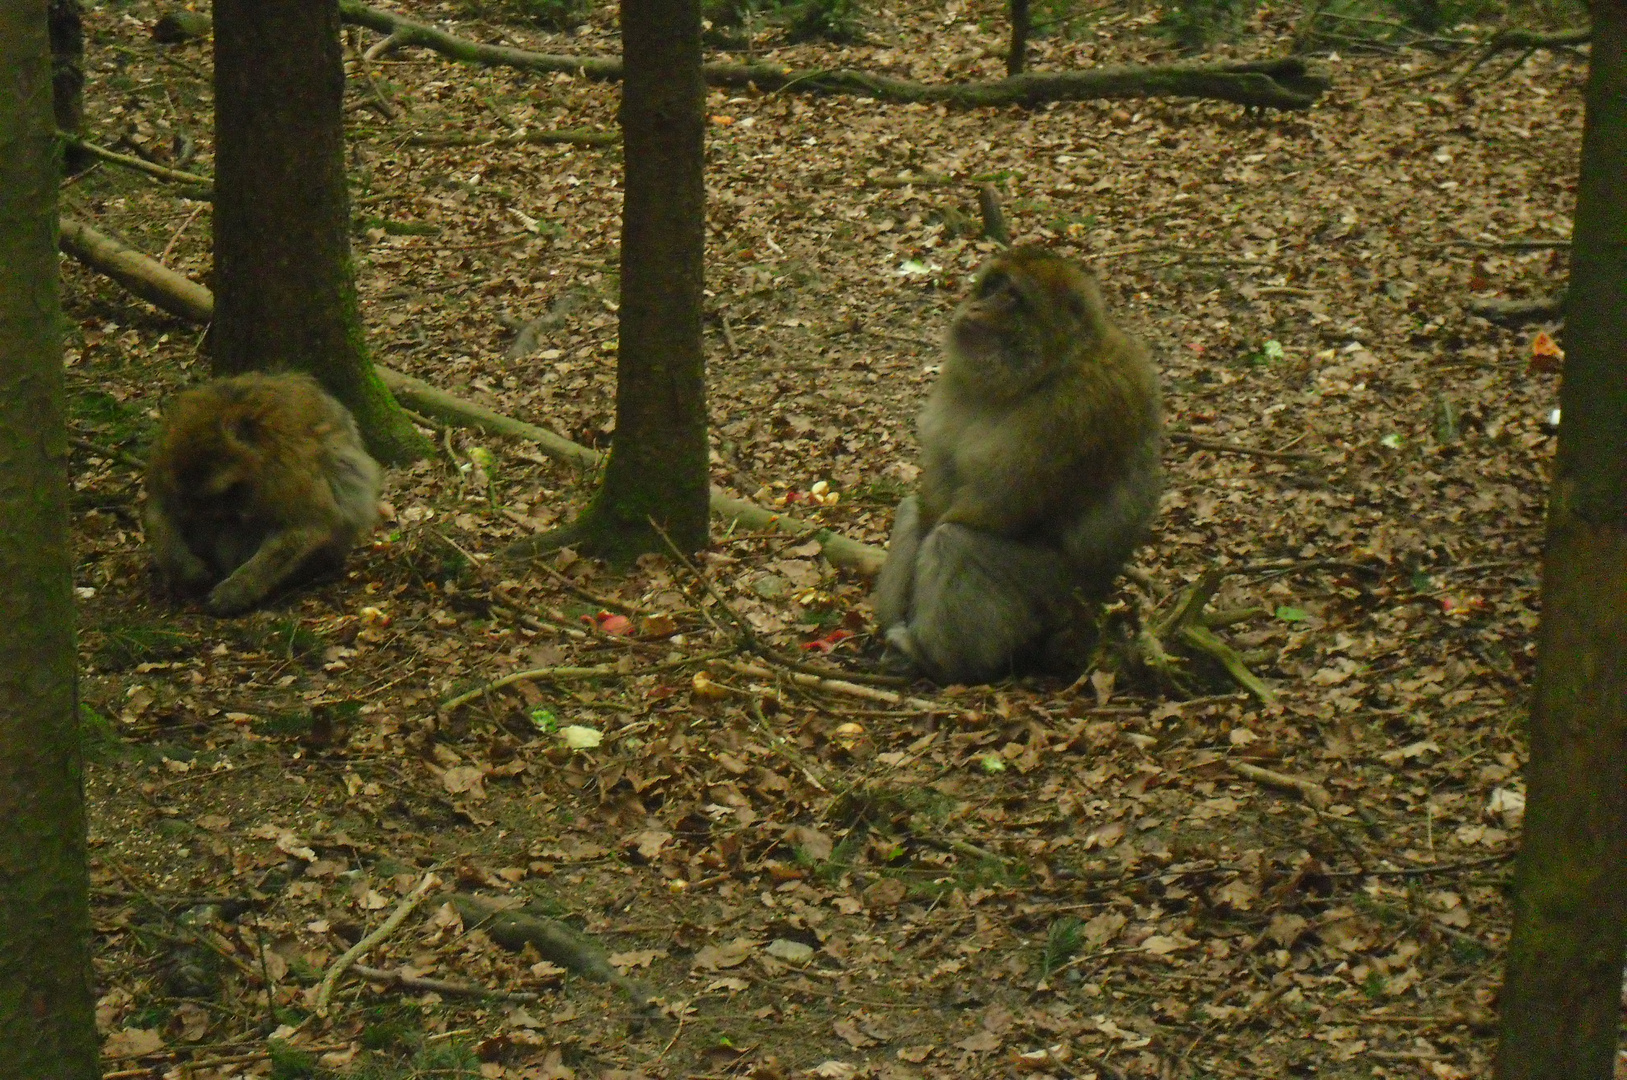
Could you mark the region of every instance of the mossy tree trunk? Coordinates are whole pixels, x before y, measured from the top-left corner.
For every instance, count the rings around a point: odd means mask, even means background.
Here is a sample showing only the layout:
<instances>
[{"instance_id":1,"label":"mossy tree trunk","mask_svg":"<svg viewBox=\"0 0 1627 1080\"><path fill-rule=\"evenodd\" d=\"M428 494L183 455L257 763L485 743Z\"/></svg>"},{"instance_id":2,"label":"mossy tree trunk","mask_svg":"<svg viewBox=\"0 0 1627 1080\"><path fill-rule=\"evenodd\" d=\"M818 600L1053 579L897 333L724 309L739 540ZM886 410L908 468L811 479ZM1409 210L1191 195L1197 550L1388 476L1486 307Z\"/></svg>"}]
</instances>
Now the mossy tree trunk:
<instances>
[{"instance_id":1,"label":"mossy tree trunk","mask_svg":"<svg viewBox=\"0 0 1627 1080\"><path fill-rule=\"evenodd\" d=\"M704 83L701 73L700 17L698 0L623 0L621 16L625 73L620 117L625 149L625 188L622 226L617 405L614 441L601 489L572 528L519 549L541 550L567 542L621 565L641 554L667 550L648 522L653 518L684 553L695 551L707 542L709 487L701 311L704 270Z\"/></svg>"},{"instance_id":2,"label":"mossy tree trunk","mask_svg":"<svg viewBox=\"0 0 1627 1080\"><path fill-rule=\"evenodd\" d=\"M344 82L337 0L216 0L215 25L216 154L214 215L215 307L212 341L215 369L224 375L250 370L300 369L316 375L357 417L370 452L394 465L421 457L430 450L371 367L360 318L351 255L342 109Z\"/></svg>"},{"instance_id":3,"label":"mossy tree trunk","mask_svg":"<svg viewBox=\"0 0 1627 1080\"><path fill-rule=\"evenodd\" d=\"M1627 302L1627 114L1627 0L1594 0L1591 57L1566 319L1566 363L1561 394L1562 423L1547 522L1538 671L1532 707L1524 837L1514 885L1514 922L1501 1001L1502 1035L1496 1071L1499 1080L1607 1080L1615 1074L1627 908Z\"/></svg>"},{"instance_id":4,"label":"mossy tree trunk","mask_svg":"<svg viewBox=\"0 0 1627 1080\"><path fill-rule=\"evenodd\" d=\"M0 1076L25 1080L50 1077L89 1080L100 1077L89 957L90 935L83 782L78 727L71 571L67 510L67 446L61 354L56 241L57 143L54 134L52 61L45 0L0 4L0 175L0 523L0 761Z\"/></svg>"}]
</instances>

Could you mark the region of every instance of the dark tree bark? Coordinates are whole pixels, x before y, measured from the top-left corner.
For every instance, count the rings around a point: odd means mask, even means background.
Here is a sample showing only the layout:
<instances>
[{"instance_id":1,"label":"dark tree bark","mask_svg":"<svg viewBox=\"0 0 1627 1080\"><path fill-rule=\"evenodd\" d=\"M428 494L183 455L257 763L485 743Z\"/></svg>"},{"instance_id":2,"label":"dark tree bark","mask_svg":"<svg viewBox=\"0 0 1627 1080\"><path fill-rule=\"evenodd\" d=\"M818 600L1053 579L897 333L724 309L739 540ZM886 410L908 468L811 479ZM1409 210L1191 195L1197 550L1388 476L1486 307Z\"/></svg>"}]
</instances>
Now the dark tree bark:
<instances>
[{"instance_id":1,"label":"dark tree bark","mask_svg":"<svg viewBox=\"0 0 1627 1080\"><path fill-rule=\"evenodd\" d=\"M84 47L80 0L49 0L48 20L53 69L53 108L56 127L60 130L76 136L83 134L83 67ZM70 144L65 149L65 161L70 171L78 171L90 162L89 155L79 147Z\"/></svg>"},{"instance_id":2,"label":"dark tree bark","mask_svg":"<svg viewBox=\"0 0 1627 1080\"><path fill-rule=\"evenodd\" d=\"M620 116L625 152L616 428L602 487L576 523L560 533L517 545L510 554L520 555L569 543L623 565L642 553L667 550L648 520L653 518L684 553L706 545L709 489L701 312L704 271L704 83L701 73L700 17L698 0L624 0L620 11L626 74Z\"/></svg>"},{"instance_id":3,"label":"dark tree bark","mask_svg":"<svg viewBox=\"0 0 1627 1080\"><path fill-rule=\"evenodd\" d=\"M52 61L44 0L0 5L0 198L0 523L0 770L0 1077L93 1080L100 1076L89 958L90 931L83 782L79 738L67 502L67 446L61 354L56 243L57 144L54 133Z\"/></svg>"},{"instance_id":4,"label":"dark tree bark","mask_svg":"<svg viewBox=\"0 0 1627 1080\"><path fill-rule=\"evenodd\" d=\"M1547 523L1539 662L1532 708L1524 837L1514 885L1514 923L1502 996L1502 1038L1495 1075L1501 1080L1608 1080L1615 1072L1627 907L1627 376L1627 195L1620 185L1627 172L1627 0L1593 0L1593 37L1566 315L1567 355L1561 393L1562 421Z\"/></svg>"},{"instance_id":5,"label":"dark tree bark","mask_svg":"<svg viewBox=\"0 0 1627 1080\"><path fill-rule=\"evenodd\" d=\"M1026 47L1031 28L1030 0L1009 0L1010 12L1010 43L1007 61L1008 76L1015 76L1022 73L1026 66Z\"/></svg>"},{"instance_id":6,"label":"dark tree bark","mask_svg":"<svg viewBox=\"0 0 1627 1080\"><path fill-rule=\"evenodd\" d=\"M429 449L371 367L359 313L349 239L349 215L342 118L344 82L337 0L216 0L215 17L216 156L214 215L216 313L212 333L214 367L221 375L251 370L300 369L316 375L356 416L369 450L382 461L399 464L423 456Z\"/></svg>"}]
</instances>

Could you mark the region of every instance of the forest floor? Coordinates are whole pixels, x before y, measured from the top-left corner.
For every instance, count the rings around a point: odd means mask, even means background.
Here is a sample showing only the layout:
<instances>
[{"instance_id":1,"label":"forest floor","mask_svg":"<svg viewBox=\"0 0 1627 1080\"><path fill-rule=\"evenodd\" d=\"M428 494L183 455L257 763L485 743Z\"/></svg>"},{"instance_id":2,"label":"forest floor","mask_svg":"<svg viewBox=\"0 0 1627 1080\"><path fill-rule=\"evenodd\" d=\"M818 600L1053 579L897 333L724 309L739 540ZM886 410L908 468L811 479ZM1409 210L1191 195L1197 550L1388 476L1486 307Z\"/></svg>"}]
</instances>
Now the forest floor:
<instances>
[{"instance_id":1,"label":"forest floor","mask_svg":"<svg viewBox=\"0 0 1627 1080\"><path fill-rule=\"evenodd\" d=\"M1123 101L961 111L833 96L710 94L707 352L715 483L877 545L916 473L912 425L948 315L991 244L975 238L977 184L996 181L1016 240L1057 245L1101 274L1111 310L1158 354L1171 433L1162 516L1138 563L1167 594L1221 567L1220 605L1271 612L1225 632L1279 695L1270 708L1223 685L1192 701L1138 686L1031 679L982 688L915 688L896 703L804 686L739 648L727 616L688 570L651 558L625 578L583 558L518 569L491 558L511 541L569 520L594 483L521 442L438 429L444 459L390 472L387 522L343 576L239 619L216 620L157 593L140 542L138 457L167 395L207 374L198 332L64 259L98 980L108 1070L117 1076L844 1077L1469 1077L1486 1073L1523 788L1521 719L1534 666L1541 528L1558 367L1534 328L1502 329L1464 310L1474 296L1543 296L1563 284L1582 115L1583 57L1549 52L1454 88L1431 55L1326 56L1334 87L1310 112L1251 117L1217 102ZM346 31L359 288L378 359L512 416L603 446L614 415L619 149L527 144L416 146L412 136L500 137L553 129L614 131L617 85L462 66L421 50L364 62L373 34ZM207 174L212 98L208 44L155 45L151 3L87 4L88 130L95 141ZM700 572L765 641L842 669L868 669L866 582L834 570L805 538L717 530ZM764 28L750 52L801 67L846 66L931 79L999 76L1003 4L893 4L859 45L791 44ZM68 212L207 282L210 207L129 171L101 165L62 189ZM528 904L579 929L655 996L651 1017L613 986L567 973L532 949L510 953L441 902L452 890ZM1148 19L1109 13L1034 46L1040 70L1175 58ZM322 971L432 873L432 900L359 959L370 967L485 987L485 998L345 977L325 1018L311 1010ZM451 3L403 5L468 37L552 52L615 53L610 10L567 37ZM1290 26L1260 23L1233 56L1283 52ZM1239 763L1315 782L1307 799L1241 774ZM513 326L551 313L534 351L510 358ZM547 670L439 712L450 697L527 668Z\"/></svg>"}]
</instances>

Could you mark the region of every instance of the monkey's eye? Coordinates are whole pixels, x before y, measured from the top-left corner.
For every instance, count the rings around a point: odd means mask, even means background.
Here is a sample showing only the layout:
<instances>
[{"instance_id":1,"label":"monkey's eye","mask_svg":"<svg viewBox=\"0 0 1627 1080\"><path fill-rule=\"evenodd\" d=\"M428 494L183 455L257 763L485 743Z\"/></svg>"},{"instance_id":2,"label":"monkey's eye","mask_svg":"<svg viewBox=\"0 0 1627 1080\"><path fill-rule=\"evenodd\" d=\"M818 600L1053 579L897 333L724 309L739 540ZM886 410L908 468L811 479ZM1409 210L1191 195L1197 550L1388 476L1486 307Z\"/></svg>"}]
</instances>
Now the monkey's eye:
<instances>
[{"instance_id":1,"label":"monkey's eye","mask_svg":"<svg viewBox=\"0 0 1627 1080\"><path fill-rule=\"evenodd\" d=\"M979 284L976 295L980 299L985 299L1007 289L1011 284L1009 276L1005 272L997 270L986 275Z\"/></svg>"}]
</instances>

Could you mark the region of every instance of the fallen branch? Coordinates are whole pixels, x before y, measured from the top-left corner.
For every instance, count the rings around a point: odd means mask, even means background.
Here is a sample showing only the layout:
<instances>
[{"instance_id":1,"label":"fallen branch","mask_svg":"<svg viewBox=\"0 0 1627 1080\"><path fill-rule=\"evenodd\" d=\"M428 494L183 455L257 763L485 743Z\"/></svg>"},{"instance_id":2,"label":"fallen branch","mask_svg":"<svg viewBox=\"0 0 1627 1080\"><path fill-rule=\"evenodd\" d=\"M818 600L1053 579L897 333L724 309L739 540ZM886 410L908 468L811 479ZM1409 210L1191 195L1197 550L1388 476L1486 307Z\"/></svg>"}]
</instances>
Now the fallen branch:
<instances>
[{"instance_id":1,"label":"fallen branch","mask_svg":"<svg viewBox=\"0 0 1627 1080\"><path fill-rule=\"evenodd\" d=\"M599 467L603 455L542 428L511 418L438 389L416 378L377 364L378 373L400 403L445 422L535 442L544 454L588 470ZM756 531L770 531L806 537L819 543L822 553L832 565L869 577L876 574L885 560L885 550L846 537L828 528L757 506L746 500L731 497L714 487L710 496L711 512L732 524Z\"/></svg>"},{"instance_id":2,"label":"fallen branch","mask_svg":"<svg viewBox=\"0 0 1627 1080\"><path fill-rule=\"evenodd\" d=\"M1213 566L1178 595L1167 615L1157 615L1149 598L1141 597L1142 613L1124 656L1133 666L1143 668L1170 689L1189 697L1195 689L1190 660L1203 655L1221 666L1235 683L1268 707L1276 703L1275 692L1250 670L1245 660L1214 632L1214 628L1256 614L1266 614L1264 608L1249 608L1238 611L1209 613L1205 610L1227 573ZM1115 667L1113 654L1119 650L1105 634L1097 645L1096 654L1070 689L1083 688L1093 671L1104 666Z\"/></svg>"},{"instance_id":3,"label":"fallen branch","mask_svg":"<svg viewBox=\"0 0 1627 1080\"><path fill-rule=\"evenodd\" d=\"M1566 295L1565 291L1552 296L1525 300L1505 299L1472 299L1465 303L1465 310L1494 322L1509 324L1515 324L1563 317Z\"/></svg>"},{"instance_id":4,"label":"fallen branch","mask_svg":"<svg viewBox=\"0 0 1627 1080\"><path fill-rule=\"evenodd\" d=\"M519 682L555 683L605 678L628 679L655 674L694 664L704 663L708 657L685 656L677 659L641 668L625 669L610 664L589 666L559 666L527 669L506 674L450 699L437 707L437 714L444 716L472 701Z\"/></svg>"},{"instance_id":5,"label":"fallen branch","mask_svg":"<svg viewBox=\"0 0 1627 1080\"><path fill-rule=\"evenodd\" d=\"M1517 851L1511 850L1499 854L1460 861L1399 868L1366 868L1350 871L1324 871L1327 877L1335 878L1384 877L1399 878L1408 878L1430 876L1435 874L1452 873L1462 870L1503 863L1516 858Z\"/></svg>"},{"instance_id":6,"label":"fallen branch","mask_svg":"<svg viewBox=\"0 0 1627 1080\"><path fill-rule=\"evenodd\" d=\"M326 1015L333 990L342 974L365 952L391 935L425 898L432 887L440 883L440 879L433 873L426 873L419 883L378 928L363 937L330 965L317 989L315 1000L315 1012L319 1015Z\"/></svg>"},{"instance_id":7,"label":"fallen branch","mask_svg":"<svg viewBox=\"0 0 1627 1080\"><path fill-rule=\"evenodd\" d=\"M376 364L378 373L397 400L406 406L433 418L462 426L533 442L548 456L586 470L596 469L601 463L603 457L599 452L575 443L547 429L508 417L476 403L459 398L413 376Z\"/></svg>"},{"instance_id":8,"label":"fallen branch","mask_svg":"<svg viewBox=\"0 0 1627 1080\"><path fill-rule=\"evenodd\" d=\"M73 218L64 216L60 219L59 244L62 250L80 262L109 277L137 296L178 317L197 322L210 322L213 314L213 299L211 291L141 253Z\"/></svg>"},{"instance_id":9,"label":"fallen branch","mask_svg":"<svg viewBox=\"0 0 1627 1080\"><path fill-rule=\"evenodd\" d=\"M782 677L801 687L829 692L885 704L894 708L930 712L958 711L951 706L893 692L879 687L862 685L845 680L829 678L793 671L776 672L764 666L720 659L709 662L713 666L720 667L750 677L771 680Z\"/></svg>"},{"instance_id":10,"label":"fallen branch","mask_svg":"<svg viewBox=\"0 0 1627 1080\"><path fill-rule=\"evenodd\" d=\"M1308 109L1330 85L1330 79L1297 56L1258 61L1157 66L1112 66L1077 72L1045 73L1028 72L1000 80L979 83L929 84L847 69L797 70L774 64L709 63L702 66L709 85L766 91L789 90L811 93L859 95L893 103L945 103L966 107L1044 104L1051 101L1130 97L1194 97L1228 101L1245 106L1297 110ZM476 42L354 0L340 0L342 20L386 35L397 47L420 46L466 63L503 66L530 72L567 73L595 80L618 80L623 76L620 58L554 55Z\"/></svg>"},{"instance_id":11,"label":"fallen branch","mask_svg":"<svg viewBox=\"0 0 1627 1080\"><path fill-rule=\"evenodd\" d=\"M1586 44L1592 40L1592 28L1588 26L1548 32L1511 28L1498 31L1482 47L1491 51L1510 51L1518 49L1551 49Z\"/></svg>"},{"instance_id":12,"label":"fallen branch","mask_svg":"<svg viewBox=\"0 0 1627 1080\"><path fill-rule=\"evenodd\" d=\"M1592 34L1591 26L1551 32L1542 32L1511 28L1498 31L1480 47L1478 55L1450 85L1455 87L1464 83L1482 66L1499 52L1521 50L1522 55L1515 67L1539 49L1554 49L1582 44L1591 40Z\"/></svg>"},{"instance_id":13,"label":"fallen branch","mask_svg":"<svg viewBox=\"0 0 1627 1080\"><path fill-rule=\"evenodd\" d=\"M447 996L475 997L520 1002L532 1002L541 999L540 993L525 991L502 991L472 984L458 983L440 979L412 975L354 964L353 969L358 976L386 987L438 993Z\"/></svg>"},{"instance_id":14,"label":"fallen branch","mask_svg":"<svg viewBox=\"0 0 1627 1080\"><path fill-rule=\"evenodd\" d=\"M1313 781L1239 761L1232 761L1228 763L1232 772L1241 777L1268 787L1300 795L1308 805L1317 810L1325 810L1331 803L1331 797L1325 788Z\"/></svg>"},{"instance_id":15,"label":"fallen branch","mask_svg":"<svg viewBox=\"0 0 1627 1080\"><path fill-rule=\"evenodd\" d=\"M1218 452L1257 457L1273 460L1296 461L1317 461L1316 455L1310 453L1287 451L1275 451L1251 447L1225 441L1212 439L1180 432L1170 432L1165 435L1172 442Z\"/></svg>"},{"instance_id":16,"label":"fallen branch","mask_svg":"<svg viewBox=\"0 0 1627 1080\"><path fill-rule=\"evenodd\" d=\"M524 133L506 136L479 135L458 133L432 134L415 134L407 136L404 141L407 145L431 147L505 147L538 144L563 144L598 147L619 143L620 137L617 133L570 130L560 131L549 130Z\"/></svg>"},{"instance_id":17,"label":"fallen branch","mask_svg":"<svg viewBox=\"0 0 1627 1080\"><path fill-rule=\"evenodd\" d=\"M505 907L498 903L459 892L450 899L468 930L481 930L503 947L517 952L530 944L543 958L584 976L610 985L626 994L640 1011L649 1009L651 994L643 985L623 975L611 966L604 951L594 942L567 924L551 918Z\"/></svg>"},{"instance_id":18,"label":"fallen branch","mask_svg":"<svg viewBox=\"0 0 1627 1080\"><path fill-rule=\"evenodd\" d=\"M899 687L908 686L911 680L900 676L848 673L819 665L806 664L797 657L788 655L762 641L749 622L735 610L713 584L673 542L668 533L651 517L648 522L665 543L672 557L692 575L737 628L737 640L743 648L774 664L794 672L820 679L835 679L875 685Z\"/></svg>"},{"instance_id":19,"label":"fallen branch","mask_svg":"<svg viewBox=\"0 0 1627 1080\"><path fill-rule=\"evenodd\" d=\"M210 177L167 168L134 156L121 154L85 140L68 132L59 130L56 137L64 143L102 160L167 181L194 185L202 189L197 195L201 197L212 197L212 181Z\"/></svg>"}]
</instances>

